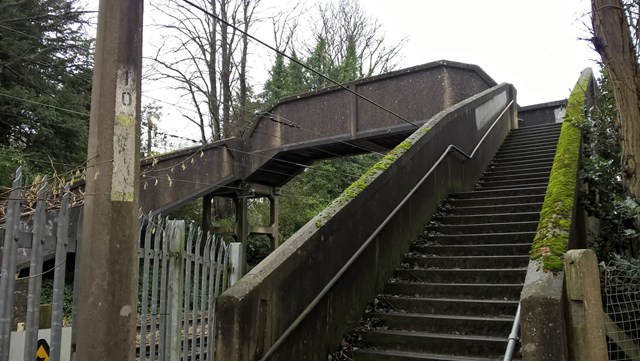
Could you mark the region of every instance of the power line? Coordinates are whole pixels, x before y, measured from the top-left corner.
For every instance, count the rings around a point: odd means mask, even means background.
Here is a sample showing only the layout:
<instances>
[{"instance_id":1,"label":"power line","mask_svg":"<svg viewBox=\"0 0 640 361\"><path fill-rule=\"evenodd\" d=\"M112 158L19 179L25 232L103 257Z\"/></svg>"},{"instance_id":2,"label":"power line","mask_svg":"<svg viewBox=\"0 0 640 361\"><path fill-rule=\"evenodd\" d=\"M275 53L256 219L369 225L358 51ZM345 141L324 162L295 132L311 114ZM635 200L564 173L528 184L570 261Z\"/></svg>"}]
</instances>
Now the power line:
<instances>
[{"instance_id":1,"label":"power line","mask_svg":"<svg viewBox=\"0 0 640 361\"><path fill-rule=\"evenodd\" d=\"M182 0L186 3L199 10L205 14L230 27L280 55L312 72L317 75L334 84L359 98L375 106L405 122L419 129L419 126L411 121L387 108L380 104L375 102L367 97L362 95L314 69L281 51L252 35L246 32L234 25L194 3L189 0Z\"/></svg>"},{"instance_id":2,"label":"power line","mask_svg":"<svg viewBox=\"0 0 640 361\"><path fill-rule=\"evenodd\" d=\"M22 101L51 108L54 109L67 112L73 114L89 117L90 115L89 113L85 113L76 111L69 109L59 107L27 99L10 95L4 93L0 93L0 96Z\"/></svg>"}]
</instances>

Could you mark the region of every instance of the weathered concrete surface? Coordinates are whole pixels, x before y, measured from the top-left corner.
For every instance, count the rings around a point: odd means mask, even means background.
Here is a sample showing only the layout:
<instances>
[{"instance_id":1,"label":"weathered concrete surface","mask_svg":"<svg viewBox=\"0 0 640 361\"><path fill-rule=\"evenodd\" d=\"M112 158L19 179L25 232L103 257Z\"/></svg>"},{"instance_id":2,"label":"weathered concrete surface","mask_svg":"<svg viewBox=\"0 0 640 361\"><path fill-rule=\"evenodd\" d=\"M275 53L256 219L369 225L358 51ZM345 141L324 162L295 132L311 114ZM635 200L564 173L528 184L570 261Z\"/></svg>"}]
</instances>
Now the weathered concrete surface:
<instances>
[{"instance_id":1,"label":"weathered concrete surface","mask_svg":"<svg viewBox=\"0 0 640 361\"><path fill-rule=\"evenodd\" d=\"M206 194L233 189L239 180L275 187L284 185L315 160L364 153L371 150L385 152L396 146L414 131L415 127L337 86L315 92L283 99L273 107L261 113L242 139L230 139L184 150L161 157L154 162L144 161L140 189L142 210L158 212L171 210ZM348 83L349 88L409 120L420 125L437 113L497 84L478 66L442 60Z\"/></svg>"},{"instance_id":2,"label":"weathered concrete surface","mask_svg":"<svg viewBox=\"0 0 640 361\"><path fill-rule=\"evenodd\" d=\"M519 127L523 127L551 123L562 122L566 109L567 100L559 100L557 101L549 102L526 106L521 107L518 109Z\"/></svg>"},{"instance_id":3,"label":"weathered concrete surface","mask_svg":"<svg viewBox=\"0 0 640 361\"><path fill-rule=\"evenodd\" d=\"M565 327L563 283L564 279L563 271L556 274L549 272L543 272L539 270L542 266L540 262L536 260L530 262L521 297L521 325L522 353L524 361L563 361L568 360L568 353Z\"/></svg>"},{"instance_id":4,"label":"weathered concrete surface","mask_svg":"<svg viewBox=\"0 0 640 361\"><path fill-rule=\"evenodd\" d=\"M217 356L226 361L260 359L330 280L425 174L451 143L470 153L497 115L515 95L515 90L507 84L495 87L434 116L408 140L414 143L385 170L364 181L368 185L358 194L347 193L301 229L219 298L217 304ZM450 153L385 227L349 269L309 313L270 360L324 360L337 346L345 331L359 319L365 306L380 289L440 202L452 191L471 190L515 122L515 105L502 116L472 160L467 160L455 153Z\"/></svg>"},{"instance_id":5,"label":"weathered concrete surface","mask_svg":"<svg viewBox=\"0 0 640 361\"><path fill-rule=\"evenodd\" d=\"M565 256L566 305L567 309L569 352L570 360L578 361L583 360L604 361L608 359L603 309L600 288L600 281L597 258L594 252L588 249L569 250Z\"/></svg>"}]
</instances>

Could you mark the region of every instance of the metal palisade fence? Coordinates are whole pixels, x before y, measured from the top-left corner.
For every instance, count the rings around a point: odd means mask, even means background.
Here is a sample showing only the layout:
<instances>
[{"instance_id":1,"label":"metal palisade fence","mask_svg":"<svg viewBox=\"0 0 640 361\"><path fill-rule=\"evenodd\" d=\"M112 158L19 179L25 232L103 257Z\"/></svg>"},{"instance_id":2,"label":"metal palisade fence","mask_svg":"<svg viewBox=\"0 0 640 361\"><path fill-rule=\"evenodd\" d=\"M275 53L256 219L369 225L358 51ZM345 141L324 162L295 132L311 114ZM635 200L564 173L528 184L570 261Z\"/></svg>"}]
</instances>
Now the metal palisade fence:
<instances>
[{"instance_id":1,"label":"metal palisade fence","mask_svg":"<svg viewBox=\"0 0 640 361\"><path fill-rule=\"evenodd\" d=\"M138 303L139 316L137 354L139 360L175 361L180 360L214 360L215 300L229 285L229 246L220 238L203 232L193 225L185 227L185 222L156 217L141 217L139 246ZM63 328L63 315L66 261L68 253L75 252L75 242L69 242L70 208L70 191L65 189L57 214L57 222L47 221L47 207L51 204L50 189L45 179L36 184L35 200L25 193L34 186L24 187L23 172L18 168L9 198L5 202L5 222L0 227L0 242L2 259L0 279L0 361L35 360L43 339L48 343L48 359L52 361L69 360L72 347L71 327ZM43 277L50 279L53 272L53 286L51 310L50 330L41 330L41 297ZM14 308L25 302L23 298L17 296L16 284L28 282L26 316L22 319L14 319ZM29 276L17 278L19 271L18 260L26 254L30 257ZM35 211L28 221L22 218L24 203L35 203ZM16 332L16 321L24 322L24 331ZM45 260L50 259L48 268L43 270ZM74 290L74 306L79 301Z\"/></svg>"},{"instance_id":2,"label":"metal palisade fence","mask_svg":"<svg viewBox=\"0 0 640 361\"><path fill-rule=\"evenodd\" d=\"M185 222L166 220L158 216L150 219L144 235L143 245L139 251L141 266L139 279L140 303L140 325L138 355L140 360L213 360L215 347L215 299L229 286L229 248L222 239L210 234L203 235L201 230L193 226L189 227L185 242Z\"/></svg>"},{"instance_id":3,"label":"metal palisade fence","mask_svg":"<svg viewBox=\"0 0 640 361\"><path fill-rule=\"evenodd\" d=\"M65 268L67 253L67 236L69 220L69 190L65 189L58 216L59 224L54 235L51 225L47 220L47 207L50 190L45 178L33 187L37 187L35 212L32 223L22 222L22 204L25 200L23 184L23 174L20 167L17 172L7 204L2 251L2 259L0 279L0 361L8 361L10 356L10 348L12 335L17 267L18 249L28 249L30 254L28 284L27 308L23 341L23 350L14 350L13 355L20 354L25 361L34 359L37 351L39 335L40 315L40 303L43 274L53 271L53 295L51 319L51 329L48 342L49 348L48 352L50 361L60 360L62 345L62 325L63 313ZM43 273L43 262L45 253L54 251L54 268ZM45 248L45 239L53 237L64 241L55 243L53 249ZM30 237L23 237L26 233Z\"/></svg>"}]
</instances>

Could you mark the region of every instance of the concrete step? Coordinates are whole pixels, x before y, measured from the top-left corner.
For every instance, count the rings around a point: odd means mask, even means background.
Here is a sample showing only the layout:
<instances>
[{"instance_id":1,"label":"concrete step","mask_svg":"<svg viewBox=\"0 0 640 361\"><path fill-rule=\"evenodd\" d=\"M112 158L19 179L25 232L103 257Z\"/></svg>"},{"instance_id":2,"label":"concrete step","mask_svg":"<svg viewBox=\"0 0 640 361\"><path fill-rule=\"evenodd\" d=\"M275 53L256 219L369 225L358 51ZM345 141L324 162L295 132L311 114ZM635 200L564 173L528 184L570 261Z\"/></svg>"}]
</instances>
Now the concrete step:
<instances>
[{"instance_id":1,"label":"concrete step","mask_svg":"<svg viewBox=\"0 0 640 361\"><path fill-rule=\"evenodd\" d=\"M502 146L510 146L516 144L525 144L530 143L541 140L544 141L550 141L559 139L560 131L544 131L542 132L538 132L534 134L514 134L516 135L509 134L505 139Z\"/></svg>"},{"instance_id":2,"label":"concrete step","mask_svg":"<svg viewBox=\"0 0 640 361\"><path fill-rule=\"evenodd\" d=\"M447 202L453 207L471 207L482 206L505 205L513 205L525 203L541 203L544 199L544 191L542 191L538 194L522 195L509 195L498 197L475 198L469 199L451 199Z\"/></svg>"},{"instance_id":3,"label":"concrete step","mask_svg":"<svg viewBox=\"0 0 640 361\"><path fill-rule=\"evenodd\" d=\"M482 268L487 269L510 268L526 268L529 262L529 255L501 255L499 256L432 256L410 257L405 257L401 264L401 268L408 269L450 269L454 268L461 269L475 269Z\"/></svg>"},{"instance_id":4,"label":"concrete step","mask_svg":"<svg viewBox=\"0 0 640 361\"><path fill-rule=\"evenodd\" d=\"M429 231L437 232L441 234L475 234L490 233L513 232L519 232L536 231L538 226L538 221L524 221L520 222L489 223L483 224L455 224L453 225L445 224L430 226L426 229Z\"/></svg>"},{"instance_id":5,"label":"concrete step","mask_svg":"<svg viewBox=\"0 0 640 361\"><path fill-rule=\"evenodd\" d=\"M516 155L512 154L507 156L502 157L496 156L493 160L493 164L502 164L509 163L517 161L523 161L536 162L546 160L550 158L554 158L556 152L553 150L551 151L547 151L538 153L526 154L520 154Z\"/></svg>"},{"instance_id":6,"label":"concrete step","mask_svg":"<svg viewBox=\"0 0 640 361\"><path fill-rule=\"evenodd\" d=\"M479 214L461 215L453 214L437 217L436 221L442 224L446 224L450 225L455 224L472 224L495 223L517 222L530 221L538 221L540 217L539 212L516 212L506 213L484 214Z\"/></svg>"},{"instance_id":7,"label":"concrete step","mask_svg":"<svg viewBox=\"0 0 640 361\"><path fill-rule=\"evenodd\" d=\"M484 175L480 180L481 183L490 182L505 181L514 180L527 179L544 178L548 179L550 174L550 167L542 169L549 169L545 171L533 171L525 172L523 169L518 172L513 172L505 174L501 174L489 173Z\"/></svg>"},{"instance_id":8,"label":"concrete step","mask_svg":"<svg viewBox=\"0 0 640 361\"><path fill-rule=\"evenodd\" d=\"M511 167L525 165L532 167L533 165L538 166L538 163L544 163L549 165L553 165L554 155L550 155L548 156L539 158L529 159L516 160L510 159L504 160L506 159L498 160L500 161L492 160L492 161L488 168L489 169L504 167L506 171Z\"/></svg>"},{"instance_id":9,"label":"concrete step","mask_svg":"<svg viewBox=\"0 0 640 361\"><path fill-rule=\"evenodd\" d=\"M556 122L554 123L549 123L533 125L522 126L518 128L512 130L512 132L515 131L527 131L545 128L550 129L559 129L561 128L563 123L561 122Z\"/></svg>"},{"instance_id":10,"label":"concrete step","mask_svg":"<svg viewBox=\"0 0 640 361\"><path fill-rule=\"evenodd\" d=\"M547 167L551 168L553 164L553 157L550 157L536 162L524 161L506 162L496 163L494 162L489 165L486 171L489 172L505 172L523 170L523 169L527 170L542 167Z\"/></svg>"},{"instance_id":11,"label":"concrete step","mask_svg":"<svg viewBox=\"0 0 640 361\"><path fill-rule=\"evenodd\" d=\"M473 215L492 214L496 213L499 214L513 212L513 213L532 212L539 213L542 207L542 203L523 203L521 204L497 205L470 207L462 207L450 208L447 212L451 215Z\"/></svg>"},{"instance_id":12,"label":"concrete step","mask_svg":"<svg viewBox=\"0 0 640 361\"><path fill-rule=\"evenodd\" d=\"M522 268L505 268L501 269L416 269L396 269L393 276L397 278L413 281L439 283L490 283L496 280L507 283L523 283L526 275L526 269Z\"/></svg>"},{"instance_id":13,"label":"concrete step","mask_svg":"<svg viewBox=\"0 0 640 361\"><path fill-rule=\"evenodd\" d=\"M502 197L509 196L520 196L531 195L544 194L546 191L546 187L522 187L520 188L504 190L482 190L478 191L464 192L454 193L450 195L450 200L474 199Z\"/></svg>"},{"instance_id":14,"label":"concrete step","mask_svg":"<svg viewBox=\"0 0 640 361\"><path fill-rule=\"evenodd\" d=\"M523 283L511 284L496 284L492 283L478 284L444 283L434 283L397 281L385 285L384 292L390 294L419 296L426 297L460 298L467 299L489 299L518 300L523 287Z\"/></svg>"},{"instance_id":15,"label":"concrete step","mask_svg":"<svg viewBox=\"0 0 640 361\"><path fill-rule=\"evenodd\" d=\"M549 175L541 176L533 177L526 179L512 179L496 181L490 180L492 181L482 180L478 184L484 189L489 188L510 187L514 186L527 187L532 187L533 184L537 185L542 184L548 183Z\"/></svg>"},{"instance_id":16,"label":"concrete step","mask_svg":"<svg viewBox=\"0 0 640 361\"><path fill-rule=\"evenodd\" d=\"M537 127L532 126L514 129L511 131L509 135L514 136L522 135L537 134L543 132L561 132L561 125L541 125ZM562 123L557 123L560 124Z\"/></svg>"},{"instance_id":17,"label":"concrete step","mask_svg":"<svg viewBox=\"0 0 640 361\"><path fill-rule=\"evenodd\" d=\"M527 154L542 154L550 152L555 152L558 144L552 143L544 143L536 146L515 146L503 147L496 153L495 157L496 159Z\"/></svg>"},{"instance_id":18,"label":"concrete step","mask_svg":"<svg viewBox=\"0 0 640 361\"><path fill-rule=\"evenodd\" d=\"M482 178L489 177L513 176L517 176L522 174L549 173L551 172L552 164L544 164L540 166L532 168L521 168L501 170L500 169L490 168L487 169Z\"/></svg>"},{"instance_id":19,"label":"concrete step","mask_svg":"<svg viewBox=\"0 0 640 361\"><path fill-rule=\"evenodd\" d=\"M519 243L531 243L535 237L536 231L531 231L527 232L510 232L496 233L474 234L446 235L433 235L425 238L424 243L435 243L444 245L467 244L491 244L504 243L508 244Z\"/></svg>"},{"instance_id":20,"label":"concrete step","mask_svg":"<svg viewBox=\"0 0 640 361\"><path fill-rule=\"evenodd\" d=\"M559 132L550 132L546 134L534 135L532 136L523 134L514 136L508 136L500 147L516 146L520 145L525 146L529 146L534 147L542 142L546 143L549 142L557 142L559 138Z\"/></svg>"},{"instance_id":21,"label":"concrete step","mask_svg":"<svg viewBox=\"0 0 640 361\"><path fill-rule=\"evenodd\" d=\"M463 356L499 357L506 347L506 337L479 336L473 335L454 335L442 333L437 333L391 330L372 330L361 332L363 343L369 344L377 348L382 348L401 349L404 351L424 351L432 353L453 353Z\"/></svg>"},{"instance_id":22,"label":"concrete step","mask_svg":"<svg viewBox=\"0 0 640 361\"><path fill-rule=\"evenodd\" d=\"M439 315L432 314L412 313L387 312L385 313L374 313L370 316L383 320L386 329L403 330L434 332L443 332L445 329L454 334L471 334L493 336L503 336L508 335L513 324L514 317L482 317Z\"/></svg>"},{"instance_id":23,"label":"concrete step","mask_svg":"<svg viewBox=\"0 0 640 361\"><path fill-rule=\"evenodd\" d=\"M397 311L427 313L466 316L485 316L508 315L515 315L518 304L518 300L497 300L475 299L438 298L430 297L422 297L382 294L377 296L378 299L389 305L390 309Z\"/></svg>"},{"instance_id":24,"label":"concrete step","mask_svg":"<svg viewBox=\"0 0 640 361\"><path fill-rule=\"evenodd\" d=\"M558 138L554 136L552 137L546 137L544 138L526 141L511 142L507 142L503 143L499 149L499 153L512 151L514 152L521 151L532 151L545 149L550 148L555 149L557 146Z\"/></svg>"},{"instance_id":25,"label":"concrete step","mask_svg":"<svg viewBox=\"0 0 640 361\"><path fill-rule=\"evenodd\" d=\"M443 354L438 354L419 352L402 351L393 349L375 349L366 348L354 350L353 353L354 361L496 361L496 357L483 358L485 357L468 357Z\"/></svg>"},{"instance_id":26,"label":"concrete step","mask_svg":"<svg viewBox=\"0 0 640 361\"><path fill-rule=\"evenodd\" d=\"M484 186L480 185L476 187L476 190L492 190L507 189L520 188L524 186L529 187L547 187L548 183L546 180L544 183L514 184L514 185Z\"/></svg>"},{"instance_id":27,"label":"concrete step","mask_svg":"<svg viewBox=\"0 0 640 361\"><path fill-rule=\"evenodd\" d=\"M449 256L461 256L502 255L528 255L531 248L531 243L514 243L510 244L506 243L504 244L484 244L462 245L416 245L411 247L411 252L421 253L426 255Z\"/></svg>"},{"instance_id":28,"label":"concrete step","mask_svg":"<svg viewBox=\"0 0 640 361\"><path fill-rule=\"evenodd\" d=\"M496 361L496 358L482 358L474 357L470 358L466 357L450 355L441 355L429 353L401 351L393 349L366 349L357 349L353 351L354 361L486 361Z\"/></svg>"}]
</instances>

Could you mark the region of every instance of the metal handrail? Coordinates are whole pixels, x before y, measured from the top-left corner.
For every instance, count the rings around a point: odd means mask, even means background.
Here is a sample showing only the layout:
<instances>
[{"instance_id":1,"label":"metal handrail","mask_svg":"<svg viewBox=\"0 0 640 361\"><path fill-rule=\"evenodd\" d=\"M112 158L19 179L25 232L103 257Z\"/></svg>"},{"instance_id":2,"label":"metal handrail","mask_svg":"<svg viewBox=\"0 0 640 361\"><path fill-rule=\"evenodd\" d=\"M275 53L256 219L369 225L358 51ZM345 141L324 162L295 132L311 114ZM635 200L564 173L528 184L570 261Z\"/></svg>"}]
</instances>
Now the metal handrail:
<instances>
[{"instance_id":1,"label":"metal handrail","mask_svg":"<svg viewBox=\"0 0 640 361\"><path fill-rule=\"evenodd\" d=\"M512 361L513 355L514 354L516 345L517 345L520 321L521 306L519 302L513 325L510 333L508 337L508 342L506 350L503 361Z\"/></svg>"},{"instance_id":2,"label":"metal handrail","mask_svg":"<svg viewBox=\"0 0 640 361\"><path fill-rule=\"evenodd\" d=\"M303 311L290 325L285 331L266 352L260 361L267 361L277 350L284 342L289 335L295 330L348 269L378 235L387 224L399 211L410 198L426 180L450 151L454 150L468 159L472 159L479 147L504 114L513 104L515 100L511 100L497 117L473 150L470 155L451 143L430 169L410 191L405 197L383 221L369 237L334 276L325 286Z\"/></svg>"}]
</instances>

